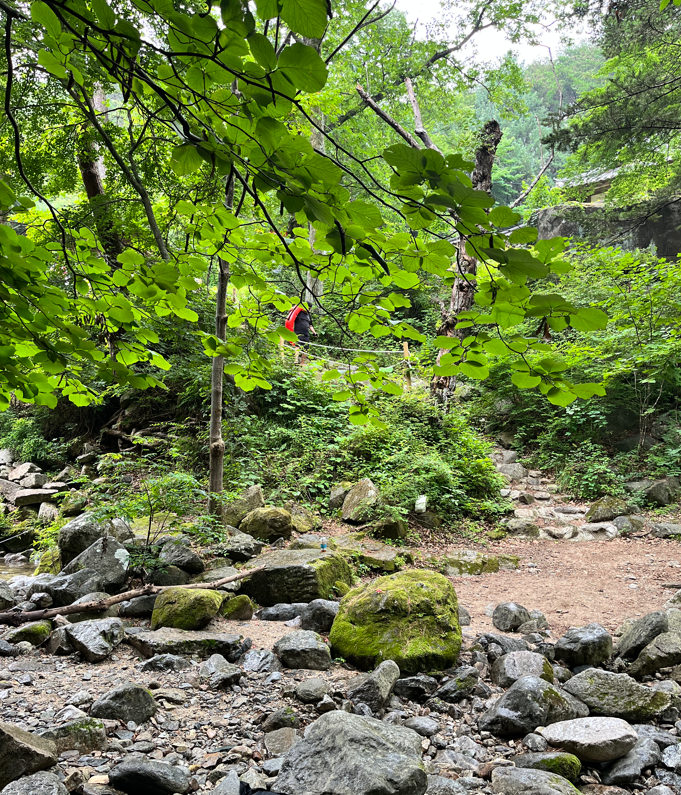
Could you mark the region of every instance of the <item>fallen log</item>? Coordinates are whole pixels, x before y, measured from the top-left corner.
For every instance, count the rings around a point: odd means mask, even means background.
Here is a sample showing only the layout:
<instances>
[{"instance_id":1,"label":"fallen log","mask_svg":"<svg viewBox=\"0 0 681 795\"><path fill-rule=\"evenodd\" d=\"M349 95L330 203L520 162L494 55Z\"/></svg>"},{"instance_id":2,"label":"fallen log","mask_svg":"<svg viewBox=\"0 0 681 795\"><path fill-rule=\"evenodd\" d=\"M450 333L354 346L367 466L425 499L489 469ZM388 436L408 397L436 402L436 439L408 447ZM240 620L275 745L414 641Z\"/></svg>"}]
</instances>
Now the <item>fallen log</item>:
<instances>
[{"instance_id":1,"label":"fallen log","mask_svg":"<svg viewBox=\"0 0 681 795\"><path fill-rule=\"evenodd\" d=\"M150 584L100 600L74 605L22 612L5 611L0 613L0 625L18 626L29 621L36 621L85 612L100 612L114 605L137 597L159 593L170 588L201 589L216 589L225 584L244 579L263 570L267 567L261 566L208 583L193 583L184 585L168 586L158 586Z\"/></svg>"}]
</instances>

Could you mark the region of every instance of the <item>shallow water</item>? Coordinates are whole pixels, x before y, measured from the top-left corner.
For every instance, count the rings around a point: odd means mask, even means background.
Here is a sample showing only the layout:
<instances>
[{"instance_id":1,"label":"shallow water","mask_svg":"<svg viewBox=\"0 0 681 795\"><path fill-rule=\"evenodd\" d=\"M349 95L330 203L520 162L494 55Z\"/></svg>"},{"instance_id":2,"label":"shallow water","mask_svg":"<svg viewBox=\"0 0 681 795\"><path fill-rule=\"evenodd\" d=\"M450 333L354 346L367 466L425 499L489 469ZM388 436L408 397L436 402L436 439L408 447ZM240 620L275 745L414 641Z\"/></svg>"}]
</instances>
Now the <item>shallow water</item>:
<instances>
[{"instance_id":1,"label":"shallow water","mask_svg":"<svg viewBox=\"0 0 681 795\"><path fill-rule=\"evenodd\" d=\"M1 557L0 559L0 580L9 580L16 576L21 575L32 576L36 567L34 564L26 563L12 566L5 563Z\"/></svg>"}]
</instances>

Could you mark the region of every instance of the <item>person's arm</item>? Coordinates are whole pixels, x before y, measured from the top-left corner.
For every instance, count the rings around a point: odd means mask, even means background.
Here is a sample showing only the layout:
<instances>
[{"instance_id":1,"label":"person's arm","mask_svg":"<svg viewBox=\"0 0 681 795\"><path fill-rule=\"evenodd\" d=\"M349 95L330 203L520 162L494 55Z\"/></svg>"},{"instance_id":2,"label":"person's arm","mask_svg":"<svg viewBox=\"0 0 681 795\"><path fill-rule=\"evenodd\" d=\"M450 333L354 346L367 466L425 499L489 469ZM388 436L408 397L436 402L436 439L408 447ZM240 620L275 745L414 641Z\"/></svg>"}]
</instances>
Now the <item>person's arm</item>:
<instances>
[{"instance_id":1,"label":"person's arm","mask_svg":"<svg viewBox=\"0 0 681 795\"><path fill-rule=\"evenodd\" d=\"M310 327L310 331L312 334L317 335L317 333L313 326L311 324Z\"/></svg>"}]
</instances>

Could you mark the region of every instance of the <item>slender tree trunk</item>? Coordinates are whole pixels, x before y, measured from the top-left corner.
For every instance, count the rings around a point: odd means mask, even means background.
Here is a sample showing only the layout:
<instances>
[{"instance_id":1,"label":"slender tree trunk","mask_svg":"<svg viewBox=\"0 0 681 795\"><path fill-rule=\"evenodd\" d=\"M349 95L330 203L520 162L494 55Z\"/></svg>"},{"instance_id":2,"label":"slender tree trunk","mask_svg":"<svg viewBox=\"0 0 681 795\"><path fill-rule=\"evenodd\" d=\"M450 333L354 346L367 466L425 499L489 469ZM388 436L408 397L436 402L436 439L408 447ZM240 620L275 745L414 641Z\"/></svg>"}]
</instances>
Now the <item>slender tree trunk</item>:
<instances>
[{"instance_id":1,"label":"slender tree trunk","mask_svg":"<svg viewBox=\"0 0 681 795\"><path fill-rule=\"evenodd\" d=\"M209 513L214 516L222 516L222 508L220 497L224 487L224 461L225 447L222 431L222 420L224 373L224 356L215 356L212 361L211 382L211 397L209 443ZM219 340L224 342L226 338L226 303L230 274L229 263L219 257L218 262L218 277L216 301L215 333ZM229 175L225 190L225 206L230 212L233 208L234 188L234 174Z\"/></svg>"},{"instance_id":2,"label":"slender tree trunk","mask_svg":"<svg viewBox=\"0 0 681 795\"><path fill-rule=\"evenodd\" d=\"M467 329L458 328L459 314L471 310L475 297L475 279L477 272L477 260L466 252L464 239L458 243L457 272L448 306L442 308L442 321L438 331L438 335L462 339L469 333ZM503 134L497 121L491 120L484 125L480 135L480 144L475 154L475 167L471 175L474 189L490 192L492 184L492 170L496 151ZM446 408L456 388L456 378L452 376L435 376L430 387L439 397ZM437 363L447 353L449 349L441 349L438 354Z\"/></svg>"}]
</instances>

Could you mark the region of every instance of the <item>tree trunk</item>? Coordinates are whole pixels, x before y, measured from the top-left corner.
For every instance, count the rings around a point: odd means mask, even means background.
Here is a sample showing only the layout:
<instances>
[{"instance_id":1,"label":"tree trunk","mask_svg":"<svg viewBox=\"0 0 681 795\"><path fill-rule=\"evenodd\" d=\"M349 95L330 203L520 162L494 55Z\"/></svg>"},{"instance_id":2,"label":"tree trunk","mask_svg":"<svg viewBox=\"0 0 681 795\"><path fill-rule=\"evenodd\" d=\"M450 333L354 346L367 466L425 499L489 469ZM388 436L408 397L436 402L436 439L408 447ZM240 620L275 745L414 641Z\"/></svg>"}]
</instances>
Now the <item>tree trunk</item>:
<instances>
[{"instance_id":1,"label":"tree trunk","mask_svg":"<svg viewBox=\"0 0 681 795\"><path fill-rule=\"evenodd\" d=\"M222 508L220 497L224 487L224 460L225 446L222 434L222 420L224 373L224 356L217 356L212 359L211 385L210 429L209 434L209 498L208 509L210 514L217 517L222 516ZM230 272L229 264L224 259L218 258L218 276L216 302L215 333L218 339L224 342L226 338L226 303ZM234 188L234 174L229 175L225 190L225 206L230 212L233 208Z\"/></svg>"},{"instance_id":2,"label":"tree trunk","mask_svg":"<svg viewBox=\"0 0 681 795\"><path fill-rule=\"evenodd\" d=\"M115 216L113 210L104 188L100 168L100 158L97 146L90 129L81 129L77 144L77 160L83 183L93 215L95 227L103 248L105 257L111 267L118 267L117 256L123 252L124 248L120 232L116 229Z\"/></svg>"},{"instance_id":3,"label":"tree trunk","mask_svg":"<svg viewBox=\"0 0 681 795\"><path fill-rule=\"evenodd\" d=\"M468 328L458 328L458 317L463 312L469 311L473 307L475 296L475 279L477 272L477 260L465 252L465 242L462 238L458 243L457 272L448 307L442 306L442 321L438 331L438 335L458 338L462 340L468 333ZM492 171L496 151L503 134L497 121L491 120L484 125L480 135L480 144L475 154L475 167L471 175L474 189L490 192L492 184ZM430 387L446 408L456 388L456 376L434 376ZM440 349L437 359L438 365L444 354L448 353L448 349Z\"/></svg>"}]
</instances>

